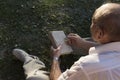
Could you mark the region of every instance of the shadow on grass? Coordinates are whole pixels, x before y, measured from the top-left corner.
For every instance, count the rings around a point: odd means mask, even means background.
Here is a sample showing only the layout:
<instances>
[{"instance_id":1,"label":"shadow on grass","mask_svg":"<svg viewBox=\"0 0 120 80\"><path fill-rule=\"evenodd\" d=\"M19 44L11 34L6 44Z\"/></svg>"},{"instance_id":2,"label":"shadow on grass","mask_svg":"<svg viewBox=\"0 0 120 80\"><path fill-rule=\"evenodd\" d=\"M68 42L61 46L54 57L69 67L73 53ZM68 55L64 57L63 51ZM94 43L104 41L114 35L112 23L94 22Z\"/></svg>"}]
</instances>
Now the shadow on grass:
<instances>
[{"instance_id":1,"label":"shadow on grass","mask_svg":"<svg viewBox=\"0 0 120 80\"><path fill-rule=\"evenodd\" d=\"M15 59L13 55L11 55L11 52L7 52L5 53L6 55L2 58L0 60L0 80L25 80L25 78L22 66L23 63Z\"/></svg>"}]
</instances>

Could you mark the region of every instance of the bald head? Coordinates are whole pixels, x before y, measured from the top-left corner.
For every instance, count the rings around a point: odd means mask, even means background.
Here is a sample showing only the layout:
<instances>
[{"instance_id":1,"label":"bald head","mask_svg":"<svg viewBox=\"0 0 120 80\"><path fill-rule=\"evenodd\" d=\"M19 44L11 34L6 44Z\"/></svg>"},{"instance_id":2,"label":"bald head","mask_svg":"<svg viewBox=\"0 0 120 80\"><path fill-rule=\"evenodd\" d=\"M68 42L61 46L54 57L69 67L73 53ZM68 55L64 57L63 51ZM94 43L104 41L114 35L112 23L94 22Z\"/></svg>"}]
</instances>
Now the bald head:
<instances>
[{"instance_id":1,"label":"bald head","mask_svg":"<svg viewBox=\"0 0 120 80\"><path fill-rule=\"evenodd\" d=\"M96 10L94 14L93 18L97 20L98 19L102 17L109 16L107 15L114 14L120 14L120 4L114 3L108 3L104 4L100 7L97 9Z\"/></svg>"},{"instance_id":2,"label":"bald head","mask_svg":"<svg viewBox=\"0 0 120 80\"><path fill-rule=\"evenodd\" d=\"M108 35L112 38L110 39L113 39L120 40L120 30L119 32L120 28L120 4L114 3L108 3L104 4L97 9L96 10L92 18L93 23L96 24L97 24L97 26L104 30L105 33L110 34ZM114 41L116 40L112 40Z\"/></svg>"}]
</instances>

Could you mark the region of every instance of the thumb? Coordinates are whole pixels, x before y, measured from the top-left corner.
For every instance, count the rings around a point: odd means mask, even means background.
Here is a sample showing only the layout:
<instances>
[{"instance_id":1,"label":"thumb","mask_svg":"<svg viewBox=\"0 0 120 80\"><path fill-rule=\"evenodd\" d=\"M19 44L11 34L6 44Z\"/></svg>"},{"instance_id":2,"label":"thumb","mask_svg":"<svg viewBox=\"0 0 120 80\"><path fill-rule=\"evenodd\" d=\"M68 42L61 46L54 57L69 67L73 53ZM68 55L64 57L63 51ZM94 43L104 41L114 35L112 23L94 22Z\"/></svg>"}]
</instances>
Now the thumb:
<instances>
[{"instance_id":1,"label":"thumb","mask_svg":"<svg viewBox=\"0 0 120 80\"><path fill-rule=\"evenodd\" d=\"M58 50L60 50L62 46L61 44L60 44L57 49Z\"/></svg>"}]
</instances>

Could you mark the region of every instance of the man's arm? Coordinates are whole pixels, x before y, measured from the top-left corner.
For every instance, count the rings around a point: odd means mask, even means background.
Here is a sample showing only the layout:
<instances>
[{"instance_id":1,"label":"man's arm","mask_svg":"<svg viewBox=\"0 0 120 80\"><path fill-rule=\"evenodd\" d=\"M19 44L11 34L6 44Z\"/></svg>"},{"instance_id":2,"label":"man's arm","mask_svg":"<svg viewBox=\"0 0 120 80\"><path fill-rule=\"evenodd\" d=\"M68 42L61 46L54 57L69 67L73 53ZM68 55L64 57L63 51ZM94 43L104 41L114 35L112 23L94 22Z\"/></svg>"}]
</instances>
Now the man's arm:
<instances>
[{"instance_id":1,"label":"man's arm","mask_svg":"<svg viewBox=\"0 0 120 80\"><path fill-rule=\"evenodd\" d=\"M60 66L59 65L59 61L55 59L53 59L51 68L50 75L50 80L57 80L58 78L61 74Z\"/></svg>"},{"instance_id":2,"label":"man's arm","mask_svg":"<svg viewBox=\"0 0 120 80\"><path fill-rule=\"evenodd\" d=\"M78 35L73 33L71 33L66 37L68 38L67 43L72 46L74 46L78 48L81 48L87 51L88 52L90 47L96 46L99 45L99 44L93 41L88 41L84 38L82 38Z\"/></svg>"},{"instance_id":3,"label":"man's arm","mask_svg":"<svg viewBox=\"0 0 120 80\"><path fill-rule=\"evenodd\" d=\"M58 78L61 74L61 70L59 64L59 60L58 62L60 55L60 51L59 53L61 46L61 45L56 49L52 48L54 47L51 48L53 52L53 57L51 69L50 74L50 80L57 80Z\"/></svg>"},{"instance_id":4,"label":"man's arm","mask_svg":"<svg viewBox=\"0 0 120 80\"><path fill-rule=\"evenodd\" d=\"M91 47L96 46L101 44L96 43L96 42L84 40L84 41L78 44L79 45L78 48L81 48L87 51L88 53L90 48Z\"/></svg>"}]
</instances>

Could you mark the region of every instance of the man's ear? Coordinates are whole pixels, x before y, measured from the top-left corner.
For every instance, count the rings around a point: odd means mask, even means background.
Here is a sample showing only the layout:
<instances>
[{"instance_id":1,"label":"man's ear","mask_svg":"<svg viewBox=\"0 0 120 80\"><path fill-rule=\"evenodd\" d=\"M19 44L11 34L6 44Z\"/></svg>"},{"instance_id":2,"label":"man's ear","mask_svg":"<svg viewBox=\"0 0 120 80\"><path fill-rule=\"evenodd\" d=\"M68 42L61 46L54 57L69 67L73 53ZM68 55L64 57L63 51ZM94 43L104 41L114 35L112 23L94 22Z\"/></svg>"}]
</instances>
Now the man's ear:
<instances>
[{"instance_id":1,"label":"man's ear","mask_svg":"<svg viewBox=\"0 0 120 80\"><path fill-rule=\"evenodd\" d=\"M101 29L99 29L97 33L97 37L99 41L100 40L103 39L104 35L104 31Z\"/></svg>"}]
</instances>

